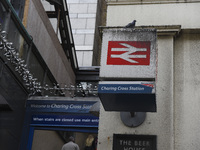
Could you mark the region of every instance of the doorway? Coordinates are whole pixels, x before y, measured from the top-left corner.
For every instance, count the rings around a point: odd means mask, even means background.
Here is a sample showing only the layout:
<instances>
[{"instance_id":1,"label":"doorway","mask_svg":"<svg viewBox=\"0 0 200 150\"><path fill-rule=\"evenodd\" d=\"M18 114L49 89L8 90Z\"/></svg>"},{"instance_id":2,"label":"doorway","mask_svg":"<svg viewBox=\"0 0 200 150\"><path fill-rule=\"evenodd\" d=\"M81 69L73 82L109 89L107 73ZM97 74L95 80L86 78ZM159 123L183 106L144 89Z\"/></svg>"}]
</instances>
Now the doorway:
<instances>
[{"instance_id":1,"label":"doorway","mask_svg":"<svg viewBox=\"0 0 200 150\"><path fill-rule=\"evenodd\" d=\"M62 146L66 143L67 143L70 136L73 136L75 139L75 143L79 145L80 150L84 150L86 138L90 135L92 135L95 139L97 136L97 132L96 134L95 130L90 130L92 129L87 130L69 129L53 129L55 130L48 128L35 128L33 132L32 143L30 146L30 149L33 150L61 150Z\"/></svg>"}]
</instances>

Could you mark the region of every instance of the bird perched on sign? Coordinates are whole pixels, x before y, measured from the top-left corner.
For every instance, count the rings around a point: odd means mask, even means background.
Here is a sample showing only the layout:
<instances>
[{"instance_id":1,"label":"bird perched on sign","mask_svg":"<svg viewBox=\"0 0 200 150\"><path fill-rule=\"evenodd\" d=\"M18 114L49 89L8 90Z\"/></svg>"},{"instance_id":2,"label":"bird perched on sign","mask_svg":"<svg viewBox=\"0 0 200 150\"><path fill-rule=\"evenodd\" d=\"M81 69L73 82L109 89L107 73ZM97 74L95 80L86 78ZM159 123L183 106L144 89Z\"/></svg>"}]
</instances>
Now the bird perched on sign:
<instances>
[{"instance_id":1,"label":"bird perched on sign","mask_svg":"<svg viewBox=\"0 0 200 150\"><path fill-rule=\"evenodd\" d=\"M136 20L132 20L134 21L125 26L125 28L134 28L136 23Z\"/></svg>"}]
</instances>

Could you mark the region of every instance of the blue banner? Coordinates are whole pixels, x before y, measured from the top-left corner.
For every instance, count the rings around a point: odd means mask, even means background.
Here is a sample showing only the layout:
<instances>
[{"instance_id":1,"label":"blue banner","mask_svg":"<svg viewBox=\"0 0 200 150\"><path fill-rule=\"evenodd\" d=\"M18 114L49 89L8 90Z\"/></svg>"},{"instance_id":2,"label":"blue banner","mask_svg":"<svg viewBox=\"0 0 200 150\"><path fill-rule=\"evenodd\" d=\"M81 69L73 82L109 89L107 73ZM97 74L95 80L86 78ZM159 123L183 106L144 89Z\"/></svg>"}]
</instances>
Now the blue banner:
<instances>
[{"instance_id":1,"label":"blue banner","mask_svg":"<svg viewBox=\"0 0 200 150\"><path fill-rule=\"evenodd\" d=\"M57 126L74 127L98 127L99 119L98 117L90 115L50 115L46 114L44 115L32 115L31 125L44 126Z\"/></svg>"},{"instance_id":2,"label":"blue banner","mask_svg":"<svg viewBox=\"0 0 200 150\"><path fill-rule=\"evenodd\" d=\"M122 84L118 83L114 84L100 83L98 87L98 93L134 93L132 94L137 93L135 94L140 93L145 93L143 94L150 93L155 93L154 86L154 84L147 83L141 84L143 83L139 84L138 83L136 84Z\"/></svg>"},{"instance_id":3,"label":"blue banner","mask_svg":"<svg viewBox=\"0 0 200 150\"><path fill-rule=\"evenodd\" d=\"M50 100L28 100L27 103L27 110L35 112L56 112L79 113L89 113L90 108L91 108L96 101L74 101Z\"/></svg>"}]
</instances>

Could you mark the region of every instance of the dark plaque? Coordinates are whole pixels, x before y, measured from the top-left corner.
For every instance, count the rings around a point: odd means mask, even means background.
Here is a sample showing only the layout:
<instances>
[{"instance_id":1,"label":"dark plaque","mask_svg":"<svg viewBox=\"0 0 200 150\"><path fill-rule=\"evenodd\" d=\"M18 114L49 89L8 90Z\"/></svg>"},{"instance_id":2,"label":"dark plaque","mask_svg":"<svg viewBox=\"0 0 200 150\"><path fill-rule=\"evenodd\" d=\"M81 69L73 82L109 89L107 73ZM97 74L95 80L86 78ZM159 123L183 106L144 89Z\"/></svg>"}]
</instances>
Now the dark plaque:
<instances>
[{"instance_id":1,"label":"dark plaque","mask_svg":"<svg viewBox=\"0 0 200 150\"><path fill-rule=\"evenodd\" d=\"M135 135L119 134L114 134L113 139L113 150L154 150L158 149L156 147L156 135Z\"/></svg>"}]
</instances>

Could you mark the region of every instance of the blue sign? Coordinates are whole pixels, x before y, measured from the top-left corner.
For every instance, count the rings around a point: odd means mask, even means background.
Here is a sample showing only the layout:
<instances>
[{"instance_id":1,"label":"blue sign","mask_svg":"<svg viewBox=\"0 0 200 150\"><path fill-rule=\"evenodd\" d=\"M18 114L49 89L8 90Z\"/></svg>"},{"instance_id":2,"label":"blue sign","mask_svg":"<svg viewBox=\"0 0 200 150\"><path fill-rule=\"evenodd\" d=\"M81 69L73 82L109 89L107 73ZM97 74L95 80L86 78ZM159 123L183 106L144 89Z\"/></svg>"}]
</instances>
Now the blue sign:
<instances>
[{"instance_id":1,"label":"blue sign","mask_svg":"<svg viewBox=\"0 0 200 150\"><path fill-rule=\"evenodd\" d=\"M98 93L134 93L132 94L137 93L135 94L140 93L155 93L155 88L153 83L147 82L141 83L143 82L121 82L123 83L115 82L103 82L99 84L98 89Z\"/></svg>"},{"instance_id":2,"label":"blue sign","mask_svg":"<svg viewBox=\"0 0 200 150\"><path fill-rule=\"evenodd\" d=\"M44 126L57 126L74 127L98 127L99 119L98 117L90 115L58 115L46 114L44 115L32 115L31 125Z\"/></svg>"},{"instance_id":3,"label":"blue sign","mask_svg":"<svg viewBox=\"0 0 200 150\"><path fill-rule=\"evenodd\" d=\"M56 112L78 113L89 113L90 108L91 108L96 101L71 101L53 100L28 100L27 103L27 110L35 112Z\"/></svg>"},{"instance_id":4,"label":"blue sign","mask_svg":"<svg viewBox=\"0 0 200 150\"><path fill-rule=\"evenodd\" d=\"M105 110L108 111L120 111L139 112L156 112L156 96L155 92L156 90L155 81L100 81L98 87L98 94L101 101Z\"/></svg>"}]
</instances>

